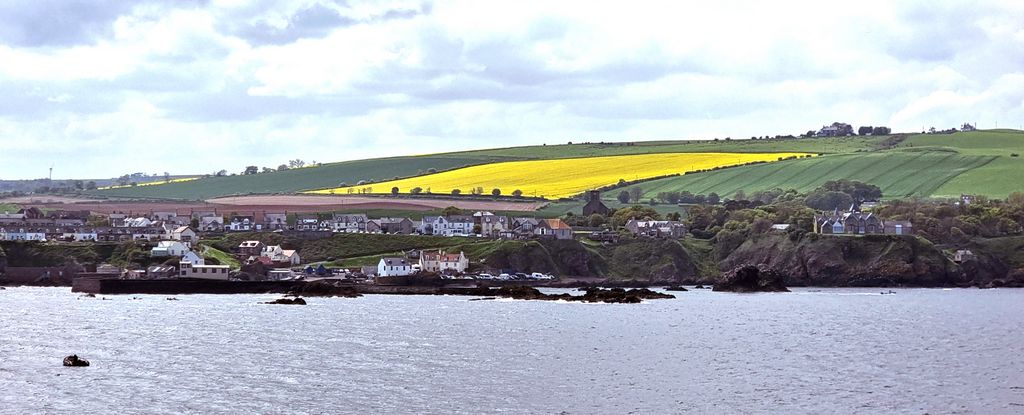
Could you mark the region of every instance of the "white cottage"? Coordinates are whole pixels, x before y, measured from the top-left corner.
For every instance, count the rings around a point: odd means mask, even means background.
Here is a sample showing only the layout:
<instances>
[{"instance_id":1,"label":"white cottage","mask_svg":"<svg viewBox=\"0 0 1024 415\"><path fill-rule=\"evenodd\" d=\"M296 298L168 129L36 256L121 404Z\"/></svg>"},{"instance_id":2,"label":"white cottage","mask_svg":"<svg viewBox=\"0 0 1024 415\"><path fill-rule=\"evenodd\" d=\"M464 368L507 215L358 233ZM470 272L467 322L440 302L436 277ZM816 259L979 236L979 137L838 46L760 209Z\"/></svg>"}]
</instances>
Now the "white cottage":
<instances>
[{"instance_id":1,"label":"white cottage","mask_svg":"<svg viewBox=\"0 0 1024 415\"><path fill-rule=\"evenodd\" d=\"M385 257L379 261L377 271L377 275L382 277L399 276L405 276L412 275L414 272L412 263L404 258L390 257L392 258Z\"/></svg>"},{"instance_id":2,"label":"white cottage","mask_svg":"<svg viewBox=\"0 0 1024 415\"><path fill-rule=\"evenodd\" d=\"M180 241L160 241L156 247L152 248L150 255L154 257L166 257L171 256L180 257L184 256L187 252L190 252L189 248Z\"/></svg>"}]
</instances>

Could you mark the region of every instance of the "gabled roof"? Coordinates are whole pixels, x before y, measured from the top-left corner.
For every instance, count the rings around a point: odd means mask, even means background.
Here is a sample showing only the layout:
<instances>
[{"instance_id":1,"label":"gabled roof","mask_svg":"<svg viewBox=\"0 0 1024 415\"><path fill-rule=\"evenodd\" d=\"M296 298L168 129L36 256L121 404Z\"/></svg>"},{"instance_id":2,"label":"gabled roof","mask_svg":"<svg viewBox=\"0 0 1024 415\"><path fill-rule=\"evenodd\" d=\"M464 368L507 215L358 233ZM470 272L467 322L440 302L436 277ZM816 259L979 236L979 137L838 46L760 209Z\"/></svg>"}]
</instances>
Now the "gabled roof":
<instances>
[{"instance_id":1,"label":"gabled roof","mask_svg":"<svg viewBox=\"0 0 1024 415\"><path fill-rule=\"evenodd\" d=\"M384 262L386 266L405 266L410 265L408 260L403 258L391 257L386 257L381 259L382 262Z\"/></svg>"},{"instance_id":2,"label":"gabled roof","mask_svg":"<svg viewBox=\"0 0 1024 415\"><path fill-rule=\"evenodd\" d=\"M562 229L571 230L572 228L560 219L556 218L554 219L544 219L543 222L548 228L553 229Z\"/></svg>"}]
</instances>

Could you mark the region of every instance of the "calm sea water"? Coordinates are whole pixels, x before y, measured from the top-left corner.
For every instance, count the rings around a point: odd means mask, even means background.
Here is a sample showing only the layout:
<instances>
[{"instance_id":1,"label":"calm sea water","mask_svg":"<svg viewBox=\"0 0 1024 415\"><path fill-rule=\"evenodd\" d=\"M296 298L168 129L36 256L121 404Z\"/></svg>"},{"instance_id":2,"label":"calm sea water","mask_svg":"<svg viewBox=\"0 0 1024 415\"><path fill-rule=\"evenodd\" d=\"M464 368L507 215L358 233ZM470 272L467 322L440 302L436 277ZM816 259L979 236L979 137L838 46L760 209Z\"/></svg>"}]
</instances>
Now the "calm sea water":
<instances>
[{"instance_id":1,"label":"calm sea water","mask_svg":"<svg viewBox=\"0 0 1024 415\"><path fill-rule=\"evenodd\" d=\"M743 295L697 291L678 293L676 300L657 300L638 305L617 305L514 301L468 301L468 297L368 296L356 299L312 298L308 306L259 305L277 295L181 296L171 302L161 296L107 296L110 300L82 298L65 288L10 288L0 292L0 413L133 413L156 414L201 413L549 413L561 414L626 413L1024 413L1024 290L899 290L895 296L868 289L801 289L793 293ZM74 352L92 361L92 368L63 368L61 358Z\"/></svg>"}]
</instances>

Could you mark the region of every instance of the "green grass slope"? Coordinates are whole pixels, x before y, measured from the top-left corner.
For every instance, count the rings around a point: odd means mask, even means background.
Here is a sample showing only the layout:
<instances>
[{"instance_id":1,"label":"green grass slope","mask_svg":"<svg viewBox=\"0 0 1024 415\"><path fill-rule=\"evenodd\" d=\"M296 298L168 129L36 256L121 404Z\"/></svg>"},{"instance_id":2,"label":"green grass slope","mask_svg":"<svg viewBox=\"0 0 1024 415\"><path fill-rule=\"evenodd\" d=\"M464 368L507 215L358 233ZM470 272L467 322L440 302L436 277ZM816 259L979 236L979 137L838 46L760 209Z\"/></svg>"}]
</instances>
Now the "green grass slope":
<instances>
[{"instance_id":1,"label":"green grass slope","mask_svg":"<svg viewBox=\"0 0 1024 415\"><path fill-rule=\"evenodd\" d=\"M446 155L360 160L327 164L321 166L258 174L206 178L192 181L151 186L143 186L93 191L88 194L110 197L166 199L201 200L223 196L249 194L288 193L337 186L343 182L354 184L361 180L374 181L421 174L431 168L443 170L475 164L509 160L500 156L470 155L460 156Z\"/></svg>"},{"instance_id":2,"label":"green grass slope","mask_svg":"<svg viewBox=\"0 0 1024 415\"><path fill-rule=\"evenodd\" d=\"M774 188L795 189L802 192L811 190L830 180L845 179L855 180L878 185L887 197L928 196L952 179L963 173L986 165L995 159L991 156L974 156L942 151L888 151L884 152L833 155L713 171L663 179L640 184L646 195L653 196L660 192L675 191L689 191L696 194L715 192L724 197L729 197L739 190L750 192Z\"/></svg>"}]
</instances>

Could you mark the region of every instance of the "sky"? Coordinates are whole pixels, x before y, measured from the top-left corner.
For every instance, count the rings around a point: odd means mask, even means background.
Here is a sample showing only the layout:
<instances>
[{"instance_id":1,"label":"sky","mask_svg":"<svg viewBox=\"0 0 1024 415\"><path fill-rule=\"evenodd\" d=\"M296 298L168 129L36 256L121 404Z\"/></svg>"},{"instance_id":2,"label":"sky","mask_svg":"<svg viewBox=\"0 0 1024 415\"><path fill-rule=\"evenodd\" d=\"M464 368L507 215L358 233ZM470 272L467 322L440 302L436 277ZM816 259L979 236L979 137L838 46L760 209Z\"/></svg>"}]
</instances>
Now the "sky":
<instances>
[{"instance_id":1,"label":"sky","mask_svg":"<svg viewBox=\"0 0 1024 415\"><path fill-rule=\"evenodd\" d=\"M982 128L1020 128L1024 121L1024 1L663 1L541 1L143 0L11 0L0 3L0 179L41 178L54 166L54 178L109 178L132 172L186 174L241 171L248 165L275 167L292 159L322 162L482 148L588 141L628 141L798 134L838 120L854 125L886 125L897 131L957 127L968 121Z\"/></svg>"}]
</instances>

